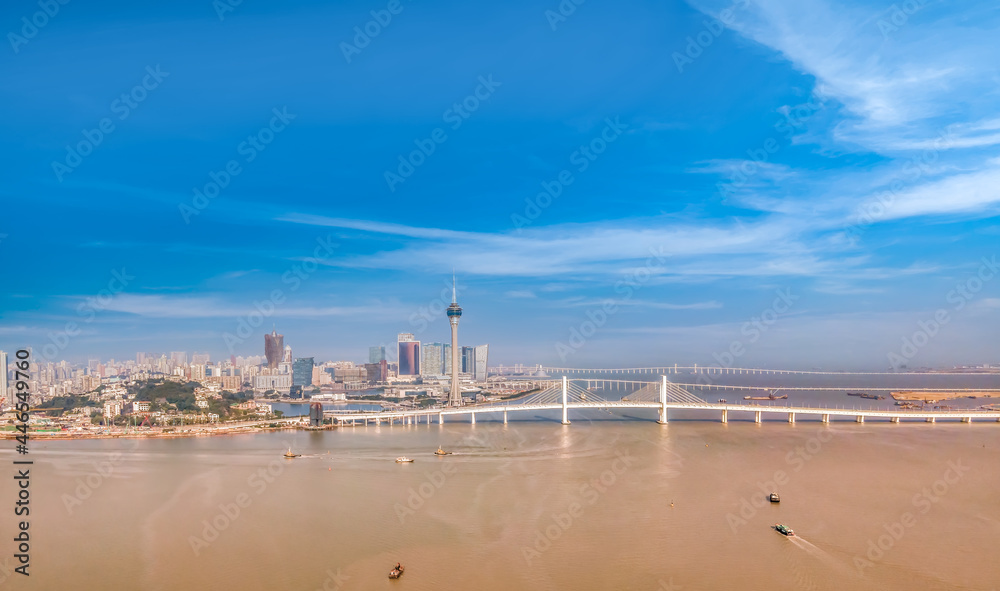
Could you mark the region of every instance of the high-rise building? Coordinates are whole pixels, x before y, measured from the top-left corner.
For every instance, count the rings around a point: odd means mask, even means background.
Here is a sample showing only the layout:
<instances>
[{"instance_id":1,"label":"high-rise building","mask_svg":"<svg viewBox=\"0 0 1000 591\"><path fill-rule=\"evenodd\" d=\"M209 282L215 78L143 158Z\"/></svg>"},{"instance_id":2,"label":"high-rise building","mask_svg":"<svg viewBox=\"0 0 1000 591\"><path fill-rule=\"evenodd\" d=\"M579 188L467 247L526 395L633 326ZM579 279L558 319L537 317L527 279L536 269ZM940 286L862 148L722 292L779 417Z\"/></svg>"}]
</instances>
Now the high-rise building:
<instances>
[{"instance_id":1,"label":"high-rise building","mask_svg":"<svg viewBox=\"0 0 1000 591\"><path fill-rule=\"evenodd\" d=\"M293 363L292 349L289 345L285 345L282 360L283 363L289 363L289 364Z\"/></svg>"},{"instance_id":2,"label":"high-rise building","mask_svg":"<svg viewBox=\"0 0 1000 591\"><path fill-rule=\"evenodd\" d=\"M461 357L462 361L461 368L461 373L474 374L475 360L475 347L462 346L461 349Z\"/></svg>"},{"instance_id":3,"label":"high-rise building","mask_svg":"<svg viewBox=\"0 0 1000 591\"><path fill-rule=\"evenodd\" d=\"M445 343L442 348L443 364L443 375L450 375L452 366L452 359L451 346L449 343Z\"/></svg>"},{"instance_id":4,"label":"high-rise building","mask_svg":"<svg viewBox=\"0 0 1000 591\"><path fill-rule=\"evenodd\" d=\"M191 364L208 364L210 361L210 353L193 353L191 357Z\"/></svg>"},{"instance_id":5,"label":"high-rise building","mask_svg":"<svg viewBox=\"0 0 1000 591\"><path fill-rule=\"evenodd\" d=\"M277 334L273 327L272 333L264 335L265 356L266 356L268 367L272 369L276 369L281 359L284 347L283 342L283 335Z\"/></svg>"},{"instance_id":6,"label":"high-rise building","mask_svg":"<svg viewBox=\"0 0 1000 591\"><path fill-rule=\"evenodd\" d=\"M446 375L446 371L444 365L444 345L441 343L427 343L421 345L421 375Z\"/></svg>"},{"instance_id":7,"label":"high-rise building","mask_svg":"<svg viewBox=\"0 0 1000 591\"><path fill-rule=\"evenodd\" d=\"M369 348L369 364L376 364L386 359L386 351L384 346L373 346Z\"/></svg>"},{"instance_id":8,"label":"high-rise building","mask_svg":"<svg viewBox=\"0 0 1000 591\"><path fill-rule=\"evenodd\" d=\"M187 356L186 352L181 351L179 352L171 352L170 358L176 365L181 366L187 364Z\"/></svg>"},{"instance_id":9,"label":"high-rise building","mask_svg":"<svg viewBox=\"0 0 1000 591\"><path fill-rule=\"evenodd\" d=\"M313 386L313 369L315 365L313 357L297 358L293 363L292 378L292 386Z\"/></svg>"},{"instance_id":10,"label":"high-rise building","mask_svg":"<svg viewBox=\"0 0 1000 591\"><path fill-rule=\"evenodd\" d=\"M420 342L415 339L413 334L407 333L400 333L398 337L398 376L415 376L420 375Z\"/></svg>"},{"instance_id":11,"label":"high-rise building","mask_svg":"<svg viewBox=\"0 0 1000 591\"><path fill-rule=\"evenodd\" d=\"M7 353L3 351L0 351L0 406L12 403L8 398L8 366Z\"/></svg>"},{"instance_id":12,"label":"high-rise building","mask_svg":"<svg viewBox=\"0 0 1000 591\"><path fill-rule=\"evenodd\" d=\"M476 382L486 382L488 375L488 355L489 345L485 343L484 345L476 346L474 353L474 366L473 377Z\"/></svg>"},{"instance_id":13,"label":"high-rise building","mask_svg":"<svg viewBox=\"0 0 1000 591\"><path fill-rule=\"evenodd\" d=\"M462 398L458 375L460 363L459 356L458 333L458 328L459 320L462 314L462 309L457 303L457 292L454 276L453 278L453 301L446 311L451 327L451 384L449 398L449 405L454 406L458 406L462 404Z\"/></svg>"}]
</instances>

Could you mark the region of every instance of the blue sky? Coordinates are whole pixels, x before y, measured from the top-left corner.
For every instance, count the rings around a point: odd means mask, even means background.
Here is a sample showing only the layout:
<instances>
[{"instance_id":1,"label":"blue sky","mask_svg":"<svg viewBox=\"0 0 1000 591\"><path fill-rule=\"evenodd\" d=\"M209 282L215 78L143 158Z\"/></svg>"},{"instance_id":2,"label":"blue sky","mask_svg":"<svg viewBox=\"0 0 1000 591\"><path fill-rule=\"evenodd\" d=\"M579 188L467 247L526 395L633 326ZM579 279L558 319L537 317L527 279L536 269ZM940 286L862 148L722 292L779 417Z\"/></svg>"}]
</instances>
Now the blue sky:
<instances>
[{"instance_id":1,"label":"blue sky","mask_svg":"<svg viewBox=\"0 0 1000 591\"><path fill-rule=\"evenodd\" d=\"M686 363L781 367L879 368L916 338L909 366L998 362L1000 283L989 280L1000 237L1000 102L996 54L1000 11L994 3L670 2L512 2L470 6L460 2L244 2L223 12L209 0L172 2L153 7L127 2L68 3L47 19L37 4L19 0L3 6L2 163L0 242L7 285L0 295L0 349L31 345L53 359L132 358L135 352L209 351L214 357L263 353L262 335L274 322L298 355L363 361L369 345L394 343L397 332L414 332L425 342L449 338L442 308L453 269L459 279L463 344L491 343L491 363L610 366ZM938 330L927 324L939 309L949 314ZM378 33L366 41L354 29Z\"/></svg>"}]
</instances>

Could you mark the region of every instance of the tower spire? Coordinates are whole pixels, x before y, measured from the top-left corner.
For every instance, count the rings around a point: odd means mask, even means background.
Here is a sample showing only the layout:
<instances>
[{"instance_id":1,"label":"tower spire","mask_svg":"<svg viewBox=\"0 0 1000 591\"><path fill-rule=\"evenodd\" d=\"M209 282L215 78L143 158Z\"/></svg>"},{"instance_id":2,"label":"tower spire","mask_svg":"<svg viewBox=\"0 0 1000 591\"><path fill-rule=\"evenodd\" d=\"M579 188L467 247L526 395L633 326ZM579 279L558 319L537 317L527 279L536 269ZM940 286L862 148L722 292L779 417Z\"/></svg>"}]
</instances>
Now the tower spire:
<instances>
[{"instance_id":1,"label":"tower spire","mask_svg":"<svg viewBox=\"0 0 1000 591\"><path fill-rule=\"evenodd\" d=\"M454 270L453 271L453 299L452 303L457 303L457 297L456 282Z\"/></svg>"}]
</instances>

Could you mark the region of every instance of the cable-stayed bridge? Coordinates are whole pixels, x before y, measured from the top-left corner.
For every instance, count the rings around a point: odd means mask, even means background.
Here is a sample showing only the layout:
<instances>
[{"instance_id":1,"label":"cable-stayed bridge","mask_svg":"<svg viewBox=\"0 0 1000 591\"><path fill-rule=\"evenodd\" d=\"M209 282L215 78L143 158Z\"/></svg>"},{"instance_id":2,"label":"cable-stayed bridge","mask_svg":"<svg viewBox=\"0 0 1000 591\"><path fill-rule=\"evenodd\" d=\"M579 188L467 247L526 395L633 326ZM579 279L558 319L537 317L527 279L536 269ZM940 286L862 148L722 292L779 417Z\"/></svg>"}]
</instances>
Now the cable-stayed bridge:
<instances>
[{"instance_id":1,"label":"cable-stayed bridge","mask_svg":"<svg viewBox=\"0 0 1000 591\"><path fill-rule=\"evenodd\" d=\"M532 380L542 389L512 400L472 405L412 410L392 410L352 412L329 411L325 413L339 425L396 424L443 423L448 419L467 419L474 424L477 416L501 417L506 424L511 413L547 411L561 411L563 424L569 424L569 410L649 409L658 411L658 423L667 424L669 410L697 410L717 413L723 423L728 422L730 413L749 413L758 424L766 414L787 415L788 422L794 423L798 415L816 415L825 423L834 418L849 418L861 423L867 418L886 418L894 424L906 418L932 422L948 419L967 423L984 419L1000 422L1000 411L973 409L951 410L912 410L854 409L802 406L764 406L748 403L709 402L690 392L688 388L765 390L774 388L673 383L663 374L658 381L616 380L585 378L571 380L567 375L560 380ZM619 398L608 396L609 390L594 392L595 385L605 388L610 384L621 384L628 392ZM780 390L843 390L843 387L781 387ZM1000 389L975 389L976 392L1000 392ZM947 389L954 392L973 391L969 389ZM913 391L932 389L904 388ZM874 390L887 390L891 388L870 388Z\"/></svg>"}]
</instances>

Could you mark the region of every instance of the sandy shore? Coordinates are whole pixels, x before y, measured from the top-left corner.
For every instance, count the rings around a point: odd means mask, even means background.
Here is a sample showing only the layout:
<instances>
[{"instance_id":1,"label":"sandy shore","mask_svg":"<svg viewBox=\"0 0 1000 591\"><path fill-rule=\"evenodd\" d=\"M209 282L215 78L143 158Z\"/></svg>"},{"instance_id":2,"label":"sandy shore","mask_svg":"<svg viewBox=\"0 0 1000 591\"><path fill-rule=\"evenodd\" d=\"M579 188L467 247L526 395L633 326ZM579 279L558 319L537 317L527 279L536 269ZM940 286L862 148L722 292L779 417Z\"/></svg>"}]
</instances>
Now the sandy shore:
<instances>
[{"instance_id":1,"label":"sandy shore","mask_svg":"<svg viewBox=\"0 0 1000 591\"><path fill-rule=\"evenodd\" d=\"M903 401L922 401L935 402L968 397L971 398L989 398L998 393L992 392L979 392L975 391L971 392L967 391L963 392L935 391L899 391L890 393L893 399Z\"/></svg>"}]
</instances>

